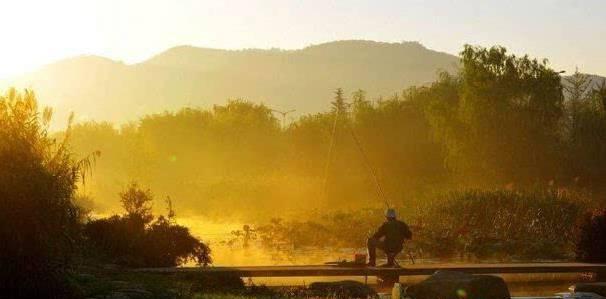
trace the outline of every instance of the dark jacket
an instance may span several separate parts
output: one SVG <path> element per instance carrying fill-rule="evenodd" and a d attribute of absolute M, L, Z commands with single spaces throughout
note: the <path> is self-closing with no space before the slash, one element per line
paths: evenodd
<path fill-rule="evenodd" d="M 404 241 L 412 238 L 412 233 L 409 228 L 407 224 L 399 220 L 393 219 L 394 220 L 389 220 L 383 223 L 377 231 L 372 237 L 377 240 L 384 238 L 383 243 L 384 249 L 388 251 L 398 251 L 402 250 Z"/>

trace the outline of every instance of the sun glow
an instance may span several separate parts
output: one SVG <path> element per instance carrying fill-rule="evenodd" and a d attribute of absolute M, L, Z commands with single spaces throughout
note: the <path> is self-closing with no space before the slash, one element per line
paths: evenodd
<path fill-rule="evenodd" d="M 34 69 L 42 65 L 67 56 L 89 51 L 92 45 L 89 32 L 90 28 L 84 20 L 95 14 L 90 14 L 90 8 L 84 3 L 87 1 L 38 1 L 27 0 L 23 1 L 3 1 L 0 7 L 3 13 L 0 19 L 0 36 L 3 42 L 0 48 L 0 78 L 17 75 Z"/>

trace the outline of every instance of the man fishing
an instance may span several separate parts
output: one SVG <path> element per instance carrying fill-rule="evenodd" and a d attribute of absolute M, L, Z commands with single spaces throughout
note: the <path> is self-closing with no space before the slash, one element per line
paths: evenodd
<path fill-rule="evenodd" d="M 387 259 L 387 264 L 381 265 L 385 267 L 396 267 L 395 258 L 403 249 L 403 244 L 405 240 L 410 240 L 412 237 L 412 233 L 407 224 L 397 219 L 396 210 L 391 208 L 387 209 L 385 214 L 386 220 L 372 236 L 368 240 L 367 246 L 368 248 L 369 262 L 367 265 L 372 267 L 376 266 L 376 249 L 378 248 L 385 252 Z"/>

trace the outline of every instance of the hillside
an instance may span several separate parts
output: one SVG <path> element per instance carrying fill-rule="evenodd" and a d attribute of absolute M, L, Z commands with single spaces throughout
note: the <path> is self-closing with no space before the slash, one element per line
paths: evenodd
<path fill-rule="evenodd" d="M 308 47 L 297 50 L 224 50 L 181 46 L 170 49 L 138 64 L 128 65 L 97 56 L 84 56 L 67 59 L 46 66 L 34 72 L 5 82 L 3 86 L 15 86 L 19 88 L 33 88 L 37 93 L 42 104 L 54 107 L 58 118 L 64 120 L 69 110 L 76 112 L 77 119 L 90 119 L 123 122 L 133 120 L 143 114 L 178 108 L 187 105 L 204 107 L 223 102 L 227 99 L 240 97 L 265 103 L 275 109 L 296 109 L 299 114 L 325 110 L 335 88 L 342 87 L 349 92 L 360 88 L 366 90 L 371 97 L 391 94 L 411 85 L 428 83 L 434 80 L 438 70 L 454 70 L 458 60 L 455 56 L 430 50 L 416 42 L 386 43 L 367 41 L 338 41 Z"/>

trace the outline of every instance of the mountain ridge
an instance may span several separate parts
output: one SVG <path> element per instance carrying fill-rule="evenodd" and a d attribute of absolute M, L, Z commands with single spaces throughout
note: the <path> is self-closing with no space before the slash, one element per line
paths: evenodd
<path fill-rule="evenodd" d="M 46 65 L 35 71 L 9 80 L 3 85 L 34 89 L 43 105 L 55 107 L 57 118 L 66 118 L 69 111 L 75 111 L 77 121 L 90 119 L 122 123 L 135 120 L 142 115 L 177 109 L 184 106 L 210 107 L 215 104 L 220 104 L 231 98 L 243 98 L 264 104 L 277 109 L 296 109 L 298 114 L 319 112 L 328 108 L 334 89 L 341 87 L 350 92 L 359 89 L 365 89 L 371 98 L 395 93 L 409 86 L 431 82 L 436 79 L 438 70 L 455 70 L 459 58 L 449 54 L 431 50 L 416 42 L 389 43 L 360 40 L 346 40 L 313 45 L 300 49 L 255 49 L 227 50 L 186 46 L 173 47 L 138 63 L 130 64 L 98 56 L 86 55 L 69 58 Z"/>
<path fill-rule="evenodd" d="M 429 49 L 417 42 L 388 43 L 363 40 L 343 40 L 308 46 L 300 49 L 252 49 L 230 50 L 197 47 L 185 45 L 172 47 L 138 63 L 129 64 L 96 55 L 82 55 L 68 58 L 46 65 L 35 71 L 4 82 L 3 87 L 30 88 L 36 92 L 42 105 L 54 107 L 58 121 L 63 121 L 71 111 L 75 112 L 77 120 L 109 121 L 119 123 L 134 121 L 146 114 L 178 109 L 184 106 L 211 107 L 216 104 L 225 103 L 227 99 L 242 98 L 263 103 L 275 109 L 296 109 L 298 115 L 323 111 L 328 108 L 335 89 L 341 87 L 348 93 L 358 89 L 366 90 L 371 100 L 381 95 L 388 96 L 410 86 L 427 84 L 435 80 L 439 71 L 456 71 L 459 60 L 457 56 Z"/>

